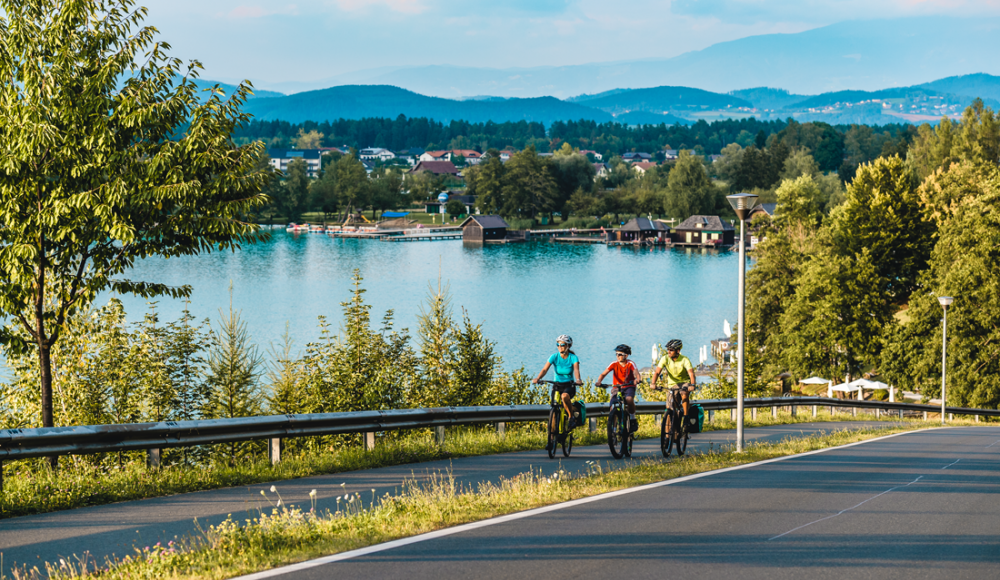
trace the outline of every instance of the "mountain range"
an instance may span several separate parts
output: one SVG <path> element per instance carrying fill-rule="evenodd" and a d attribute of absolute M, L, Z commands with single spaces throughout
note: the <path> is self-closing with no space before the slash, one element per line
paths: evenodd
<path fill-rule="evenodd" d="M 254 80 L 255 87 L 291 93 L 340 85 L 370 84 L 398 86 L 424 95 L 457 98 L 484 95 L 521 98 L 547 96 L 563 99 L 576 95 L 601 93 L 616 89 L 667 86 L 684 86 L 722 93 L 758 86 L 778 87 L 804 96 L 843 90 L 873 90 L 917 85 L 937 78 L 982 72 L 1000 75 L 1000 18 L 963 18 L 917 17 L 882 20 L 859 20 L 847 21 L 798 33 L 757 35 L 717 44 L 667 59 L 649 55 L 635 59 L 565 66 L 533 66 L 530 62 L 521 67 L 504 69 L 442 65 L 377 67 L 308 82 L 278 83 Z M 946 87 L 927 87 L 938 91 L 955 92 Z"/>
<path fill-rule="evenodd" d="M 738 90 L 725 94 L 687 87 L 667 86 L 642 89 L 618 89 L 591 95 L 580 95 L 564 100 L 549 97 L 527 98 L 481 97 L 458 100 L 423 95 L 398 87 L 382 85 L 349 85 L 279 96 L 268 94 L 247 101 L 245 110 L 261 120 L 282 120 L 296 123 L 372 117 L 428 117 L 443 122 L 458 120 L 481 122 L 533 121 L 547 124 L 570 120 L 613 121 L 629 125 L 689 123 L 727 118 L 785 119 L 791 117 L 804 122 L 818 120 L 836 124 L 859 124 L 882 125 L 891 123 L 936 121 L 945 115 L 956 117 L 978 96 L 990 106 L 1000 111 L 1000 76 L 974 74 L 946 78 L 916 86 L 869 91 L 836 91 L 815 95 L 797 95 L 785 90 L 765 87 Z"/>

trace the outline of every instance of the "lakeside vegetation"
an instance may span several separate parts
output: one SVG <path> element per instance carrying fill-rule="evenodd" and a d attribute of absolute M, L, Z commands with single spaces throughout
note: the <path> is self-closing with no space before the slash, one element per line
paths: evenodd
<path fill-rule="evenodd" d="M 827 448 L 910 430 L 916 426 L 908 425 L 840 432 L 815 437 L 791 438 L 779 443 L 749 443 L 743 452 L 718 450 L 668 461 L 644 460 L 628 468 L 607 470 L 597 461 L 587 473 L 576 475 L 562 471 L 538 470 L 503 479 L 498 483 L 483 483 L 467 487 L 458 485 L 446 472 L 425 484 L 408 484 L 401 495 L 380 497 L 374 505 L 367 506 L 356 496 L 346 497 L 334 512 L 317 512 L 309 506 L 282 506 L 241 523 L 230 520 L 180 541 L 143 548 L 118 561 L 96 563 L 103 578 L 228 578 L 466 523 L 632 487 L 798 453 Z M 13 577 L 19 580 L 47 576 L 53 579 L 78 578 L 90 574 L 92 568 L 71 559 L 15 570 Z M 267 499 L 277 503 L 282 488 L 275 486 Z"/>

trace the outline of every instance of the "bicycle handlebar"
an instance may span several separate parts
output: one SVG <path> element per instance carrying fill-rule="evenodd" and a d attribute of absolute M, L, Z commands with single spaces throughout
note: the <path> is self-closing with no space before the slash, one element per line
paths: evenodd
<path fill-rule="evenodd" d="M 614 385 L 607 385 L 599 383 L 599 384 L 594 385 L 598 388 L 607 389 L 605 388 L 626 387 L 635 386 L 636 382 L 631 382 L 633 383 L 629 383 Z"/>

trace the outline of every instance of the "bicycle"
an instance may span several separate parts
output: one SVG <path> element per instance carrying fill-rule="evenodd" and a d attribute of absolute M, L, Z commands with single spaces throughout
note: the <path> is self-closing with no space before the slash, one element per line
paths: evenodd
<path fill-rule="evenodd" d="M 631 457 L 633 441 L 633 432 L 631 428 L 631 420 L 625 408 L 623 397 L 619 397 L 619 393 L 615 393 L 611 399 L 607 426 L 608 444 L 612 455 L 616 460 L 625 457 Z M 609 385 L 597 384 L 596 387 L 604 389 L 611 388 L 619 388 L 634 386 L 635 382 L 618 385 Z"/>
<path fill-rule="evenodd" d="M 670 457 L 671 450 L 676 447 L 678 456 L 684 456 L 689 436 L 687 421 L 684 421 L 683 407 L 680 395 L 680 390 L 692 385 L 685 384 L 668 387 L 669 392 L 665 411 L 661 423 L 660 445 L 662 454 L 666 458 Z M 667 389 L 660 387 L 656 387 L 652 390 L 661 391 Z"/>
<path fill-rule="evenodd" d="M 556 381 L 543 380 L 538 382 L 552 385 L 550 395 L 550 410 L 548 424 L 548 444 L 546 448 L 550 459 L 555 458 L 557 444 L 561 446 L 563 455 L 568 458 L 571 454 L 573 443 L 573 433 L 569 426 L 571 418 L 566 415 L 565 409 L 562 403 L 560 394 L 556 389 Z"/>

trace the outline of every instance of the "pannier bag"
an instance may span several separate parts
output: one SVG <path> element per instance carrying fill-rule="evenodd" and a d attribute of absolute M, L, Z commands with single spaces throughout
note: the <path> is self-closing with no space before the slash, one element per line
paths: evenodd
<path fill-rule="evenodd" d="M 689 405 L 689 414 L 684 418 L 687 422 L 688 433 L 701 433 L 702 431 L 704 420 L 704 410 L 702 406 L 697 404 Z"/>
<path fill-rule="evenodd" d="M 587 420 L 587 412 L 586 405 L 580 401 L 574 401 L 573 404 L 575 408 L 576 412 L 580 413 L 579 425 L 585 424 Z"/>

